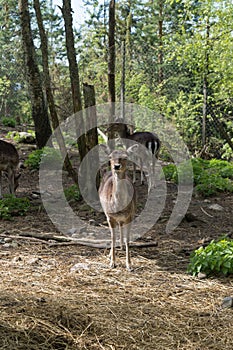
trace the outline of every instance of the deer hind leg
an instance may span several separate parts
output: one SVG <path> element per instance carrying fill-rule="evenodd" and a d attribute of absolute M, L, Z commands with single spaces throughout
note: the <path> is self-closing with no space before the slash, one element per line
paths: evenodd
<path fill-rule="evenodd" d="M 14 181 L 14 173 L 13 169 L 9 168 L 11 169 L 8 169 L 7 175 L 9 184 L 9 190 L 10 194 L 13 194 L 14 196 L 14 186 L 15 188 Z"/>
<path fill-rule="evenodd" d="M 137 164 L 133 163 L 133 183 L 137 182 L 136 181 L 136 165 Z"/>
<path fill-rule="evenodd" d="M 142 186 L 144 182 L 143 167 L 143 162 L 141 157 L 140 160 L 140 174 L 141 178 L 140 182 L 141 180 L 141 184 Z"/>

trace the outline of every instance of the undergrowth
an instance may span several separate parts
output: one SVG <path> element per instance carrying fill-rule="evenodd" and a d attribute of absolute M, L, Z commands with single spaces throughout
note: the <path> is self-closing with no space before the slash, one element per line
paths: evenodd
<path fill-rule="evenodd" d="M 233 192 L 233 164 L 227 161 L 218 160 L 214 159 L 210 160 L 204 160 L 199 158 L 191 159 L 191 163 L 193 171 L 193 182 L 197 192 L 198 193 L 203 196 L 208 196 L 217 194 L 219 192 Z M 184 184 L 186 183 L 186 179 L 190 179 L 190 170 L 190 166 L 181 163 L 177 168 L 175 164 L 170 164 L 164 167 L 163 170 L 166 180 Z"/>
<path fill-rule="evenodd" d="M 194 276 L 201 272 L 207 275 L 217 275 L 221 274 L 228 275 L 233 273 L 233 241 L 227 238 L 223 238 L 217 241 L 213 240 L 208 246 L 199 248 L 193 252 L 190 258 L 190 263 L 188 267 L 188 272 Z"/>
<path fill-rule="evenodd" d="M 21 216 L 25 215 L 28 210 L 30 206 L 30 201 L 26 198 L 17 198 L 12 195 L 7 195 L 1 200 L 0 201 L 0 219 L 6 220 L 10 220 L 13 216 Z"/>

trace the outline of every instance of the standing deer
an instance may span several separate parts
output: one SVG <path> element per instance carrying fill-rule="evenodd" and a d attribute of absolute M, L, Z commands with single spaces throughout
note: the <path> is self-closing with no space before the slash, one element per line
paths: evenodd
<path fill-rule="evenodd" d="M 99 192 L 100 201 L 104 212 L 106 216 L 111 233 L 110 267 L 113 268 L 116 266 L 115 261 L 116 230 L 119 225 L 120 233 L 120 245 L 123 250 L 123 242 L 124 240 L 126 251 L 126 267 L 130 272 L 131 268 L 131 265 L 129 249 L 129 238 L 131 223 L 135 215 L 136 207 L 136 196 L 135 189 L 131 180 L 126 174 L 126 169 L 128 158 L 130 153 L 136 145 L 131 146 L 128 150 L 115 150 L 111 152 L 107 146 L 101 145 L 102 147 L 108 155 L 110 160 L 111 170 L 110 172 L 106 173 L 101 182 Z"/>
<path fill-rule="evenodd" d="M 18 153 L 16 149 L 12 144 L 2 140 L 0 140 L 0 199 L 2 196 L 2 171 L 6 172 L 7 178 L 8 176 L 9 188 L 9 192 L 14 195 L 15 195 L 15 191 L 18 186 L 18 180 L 21 174 L 17 174 L 17 170 L 19 165 L 19 157 Z"/>
<path fill-rule="evenodd" d="M 140 161 L 141 184 L 143 184 L 144 177 L 143 176 L 143 166 L 144 160 L 149 158 L 152 165 L 152 170 L 149 170 L 149 176 L 148 193 L 152 186 L 151 180 L 151 176 L 155 177 L 155 164 L 158 157 L 161 145 L 161 142 L 159 138 L 155 133 L 149 132 L 137 132 L 130 134 L 126 124 L 122 122 L 120 118 L 115 121 L 117 122 L 112 124 L 109 128 L 113 131 L 118 132 L 119 135 L 126 147 L 130 146 L 128 141 L 126 140 L 130 140 L 134 142 L 139 143 L 145 147 L 149 152 L 145 152 L 142 147 L 137 148 L 137 155 Z M 133 183 L 137 182 L 136 181 L 136 166 L 133 162 Z M 147 164 L 150 169 L 151 165 Z"/>

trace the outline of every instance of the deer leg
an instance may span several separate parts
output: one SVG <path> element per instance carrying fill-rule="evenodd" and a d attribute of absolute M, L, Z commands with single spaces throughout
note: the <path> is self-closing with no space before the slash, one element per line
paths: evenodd
<path fill-rule="evenodd" d="M 144 182 L 143 169 L 143 162 L 141 157 L 140 159 L 140 165 L 141 179 L 141 186 Z"/>
<path fill-rule="evenodd" d="M 8 169 L 8 173 L 7 173 L 9 185 L 9 190 L 10 194 L 14 194 L 14 171 L 12 169 Z"/>
<path fill-rule="evenodd" d="M 137 164 L 133 163 L 133 183 L 137 182 L 136 181 L 136 165 Z"/>
<path fill-rule="evenodd" d="M 119 224 L 120 236 L 120 249 L 123 250 L 124 250 L 123 239 L 123 232 L 124 234 L 122 224 Z"/>
<path fill-rule="evenodd" d="M 131 261 L 129 249 L 129 237 L 130 229 L 131 225 L 129 224 L 127 224 L 124 228 L 125 234 L 124 239 L 126 251 L 126 267 L 128 271 L 132 271 L 131 265 Z"/>
<path fill-rule="evenodd" d="M 115 259 L 116 253 L 115 255 L 116 238 L 116 225 L 114 221 L 110 219 L 108 219 L 109 226 L 111 233 L 111 242 L 110 259 L 110 268 L 115 268 L 116 266 Z"/>

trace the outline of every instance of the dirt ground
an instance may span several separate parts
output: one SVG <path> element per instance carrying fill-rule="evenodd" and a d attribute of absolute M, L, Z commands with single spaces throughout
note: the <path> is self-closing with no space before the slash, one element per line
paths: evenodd
<path fill-rule="evenodd" d="M 232 217 L 233 213 L 233 194 L 222 194 L 207 199 L 193 196 L 187 214 L 180 225 L 172 233 L 166 234 L 165 227 L 176 198 L 176 185 L 167 183 L 168 194 L 165 207 L 158 221 L 143 238 L 145 242 L 157 242 L 156 246 L 131 248 L 131 254 L 134 270 L 130 273 L 124 269 L 125 252 L 117 251 L 117 269 L 109 269 L 108 249 L 100 249 L 81 245 L 58 242 L 52 239 L 48 240 L 33 239 L 24 236 L 43 234 L 59 235 L 59 233 L 47 215 L 40 200 L 32 193 L 39 192 L 37 172 L 33 172 L 23 168 L 17 195 L 29 197 L 32 206 L 25 217 L 15 217 L 10 221 L 0 221 L 0 277 L 0 305 L 1 309 L 0 322 L 0 348 L 26 350 L 41 349 L 91 349 L 125 349 L 192 350 L 219 349 L 232 350 L 233 338 L 232 332 L 233 320 L 233 308 L 222 309 L 221 305 L 224 297 L 233 296 L 232 278 L 194 278 L 186 273 L 190 253 L 196 248 L 224 234 L 233 237 Z M 101 214 L 90 211 L 82 202 L 73 206 L 86 219 L 88 225 L 92 218 L 98 224 L 104 224 L 105 217 Z M 145 201 L 148 189 L 137 182 L 138 201 Z M 28 146 L 22 146 L 20 155 L 23 161 L 28 153 Z M 219 204 L 223 210 L 213 210 L 209 208 L 211 204 Z"/>

